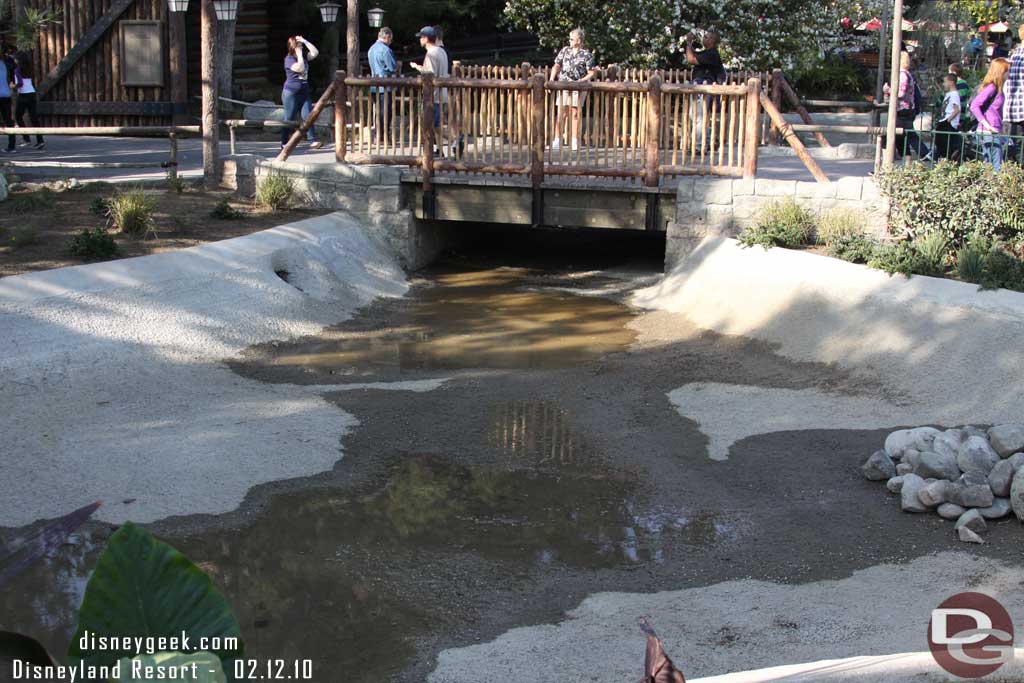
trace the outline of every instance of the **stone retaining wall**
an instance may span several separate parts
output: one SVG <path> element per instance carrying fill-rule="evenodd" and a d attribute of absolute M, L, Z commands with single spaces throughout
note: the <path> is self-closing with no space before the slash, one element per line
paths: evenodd
<path fill-rule="evenodd" d="M 443 227 L 422 222 L 415 218 L 401 187 L 401 168 L 386 166 L 287 162 L 277 162 L 253 155 L 229 155 L 223 159 L 221 184 L 242 196 L 253 196 L 260 180 L 272 174 L 280 174 L 291 178 L 300 197 L 299 202 L 304 207 L 344 210 L 361 218 L 376 236 L 393 249 L 407 270 L 415 270 L 429 264 L 443 248 L 446 242 L 446 231 Z"/>

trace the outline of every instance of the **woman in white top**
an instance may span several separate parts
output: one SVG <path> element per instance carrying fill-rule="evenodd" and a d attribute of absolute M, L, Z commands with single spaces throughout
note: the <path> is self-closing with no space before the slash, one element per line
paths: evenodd
<path fill-rule="evenodd" d="M 15 114 L 15 118 L 19 127 L 26 127 L 24 118 L 26 112 L 30 115 L 30 119 L 33 126 L 39 126 L 37 115 L 37 97 L 32 78 L 33 69 L 30 57 L 27 52 L 19 52 L 15 59 L 14 81 L 18 95 Z M 41 135 L 36 135 L 35 149 L 45 149 L 45 141 Z M 31 145 L 31 138 L 27 135 L 23 135 L 24 145 Z"/>

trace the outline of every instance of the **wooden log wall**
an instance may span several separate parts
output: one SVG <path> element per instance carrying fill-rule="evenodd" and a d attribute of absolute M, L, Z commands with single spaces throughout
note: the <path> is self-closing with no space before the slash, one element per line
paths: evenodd
<path fill-rule="evenodd" d="M 41 101 L 60 103 L 79 102 L 96 103 L 167 102 L 171 101 L 170 90 L 169 37 L 166 0 L 136 0 L 132 4 Z M 38 48 L 33 54 L 35 65 L 34 82 L 39 83 L 59 63 L 86 31 L 111 9 L 112 0 L 30 0 L 35 8 L 60 10 L 64 16 L 62 24 L 52 24 L 41 34 Z M 164 46 L 164 87 L 128 87 L 121 85 L 120 24 L 122 20 L 161 20 Z M 64 114 L 39 116 L 43 126 L 86 126 L 109 125 L 136 126 L 169 125 L 172 117 L 111 114 Z"/>

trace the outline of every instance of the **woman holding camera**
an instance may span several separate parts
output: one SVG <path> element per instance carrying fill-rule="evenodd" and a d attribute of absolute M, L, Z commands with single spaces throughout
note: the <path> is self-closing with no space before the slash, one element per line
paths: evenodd
<path fill-rule="evenodd" d="M 312 106 L 311 96 L 308 78 L 309 61 L 316 58 L 319 53 L 316 47 L 301 36 L 293 36 L 288 39 L 288 51 L 284 61 L 285 79 L 282 91 L 282 101 L 284 109 L 284 120 L 287 124 L 299 117 L 300 122 L 309 116 Z M 307 138 L 312 149 L 318 149 L 324 145 L 316 140 L 313 126 L 307 131 Z M 282 128 L 281 139 L 281 147 L 284 148 L 292 134 L 292 128 Z"/>

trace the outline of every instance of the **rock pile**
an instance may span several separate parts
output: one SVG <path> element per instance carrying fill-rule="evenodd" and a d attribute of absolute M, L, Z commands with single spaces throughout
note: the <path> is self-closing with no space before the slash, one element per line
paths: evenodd
<path fill-rule="evenodd" d="M 1024 522 L 1024 425 L 996 425 L 986 431 L 974 426 L 942 430 L 926 427 L 895 431 L 886 438 L 884 448 L 871 455 L 861 469 L 868 480 L 885 482 L 889 491 L 900 495 L 902 510 L 910 513 L 935 512 L 944 519 L 955 520 L 955 529 L 961 542 L 983 543 L 981 536 L 987 529 L 986 520 L 1000 519 L 1013 513 Z"/>

